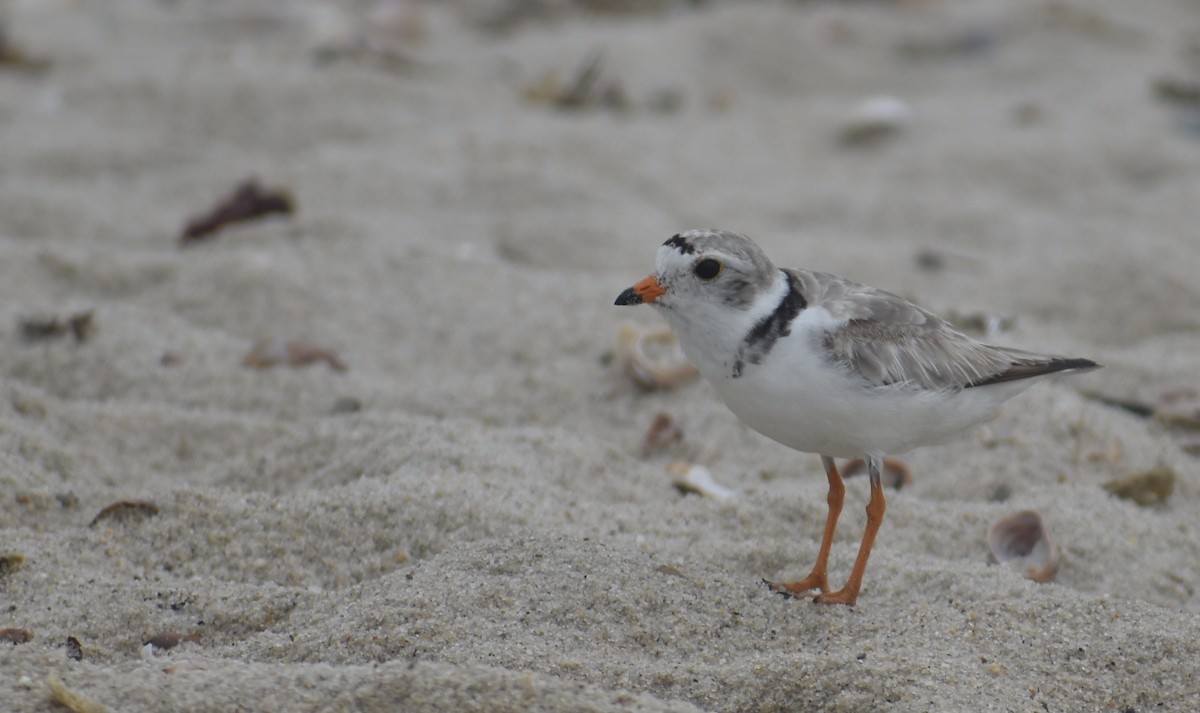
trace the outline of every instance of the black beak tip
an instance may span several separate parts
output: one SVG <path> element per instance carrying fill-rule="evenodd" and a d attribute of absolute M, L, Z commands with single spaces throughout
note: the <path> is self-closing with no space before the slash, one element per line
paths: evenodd
<path fill-rule="evenodd" d="M 643 302 L 641 296 L 636 293 L 632 287 L 630 287 L 623 291 L 616 299 L 614 304 L 618 306 L 637 305 Z"/>

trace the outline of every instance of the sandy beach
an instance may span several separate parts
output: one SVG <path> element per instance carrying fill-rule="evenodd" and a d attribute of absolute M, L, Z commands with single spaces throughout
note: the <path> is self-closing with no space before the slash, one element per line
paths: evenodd
<path fill-rule="evenodd" d="M 1200 9 L 1182 0 L 862 3 L 522 1 L 8 0 L 0 10 L 0 711 L 1197 711 L 1200 703 Z M 750 235 L 781 265 L 825 270 L 896 292 L 1010 347 L 1093 358 L 1105 369 L 1035 386 L 954 443 L 903 454 L 914 482 L 894 492 L 855 608 L 783 599 L 762 583 L 805 576 L 819 546 L 827 487 L 818 456 L 789 450 L 743 427 L 702 381 L 649 391 L 634 383 L 617 352 L 621 327 L 661 327 L 652 310 L 613 307 L 617 294 L 650 271 L 662 240 L 693 227 L 720 227 Z M 1053 582 L 1037 583 L 989 555 L 988 526 L 1025 508 L 1038 512 L 1061 553 Z M 865 521 L 866 477 L 851 478 L 830 565 L 837 583 L 850 571 Z M 249 179 L 268 195 L 269 215 L 200 227 L 207 213 Z M 672 485 L 671 462 L 703 464 L 731 498 L 687 494 Z M 646 453 L 642 438 L 663 412 L 682 436 Z M 1115 485 L 1150 473 L 1156 486 L 1114 495 Z M 855 114 L 876 97 L 893 97 L 891 113 Z"/>

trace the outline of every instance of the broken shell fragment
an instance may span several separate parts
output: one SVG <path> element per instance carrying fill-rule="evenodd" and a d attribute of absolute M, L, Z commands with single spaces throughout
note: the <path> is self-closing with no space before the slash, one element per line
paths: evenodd
<path fill-rule="evenodd" d="M 992 555 L 998 563 L 1008 563 L 1019 569 L 1025 577 L 1037 582 L 1050 582 L 1056 577 L 1059 560 L 1059 549 L 1044 525 L 1040 515 L 1034 510 L 1022 510 L 995 521 L 990 527 L 987 534 L 988 545 Z"/>
<path fill-rule="evenodd" d="M 631 325 L 623 325 L 618 332 L 618 359 L 632 379 L 643 389 L 672 388 L 693 380 L 699 375 L 698 369 L 684 358 L 674 334 L 666 327 L 646 329 Z"/>
<path fill-rule="evenodd" d="M 1131 500 L 1141 506 L 1155 505 L 1164 502 L 1173 492 L 1175 477 L 1174 470 L 1167 466 L 1160 466 L 1150 470 L 1110 481 L 1103 485 L 1104 490 L 1121 499 Z"/>
<path fill-rule="evenodd" d="M 695 494 L 720 500 L 732 498 L 736 495 L 736 491 L 721 485 L 714 480 L 709 470 L 705 466 L 684 461 L 674 461 L 667 466 L 666 471 L 673 476 L 672 483 L 676 489 L 685 494 Z"/>

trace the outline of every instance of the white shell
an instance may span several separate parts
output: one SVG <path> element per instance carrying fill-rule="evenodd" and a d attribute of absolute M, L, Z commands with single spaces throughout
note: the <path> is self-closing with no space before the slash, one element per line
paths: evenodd
<path fill-rule="evenodd" d="M 716 499 L 728 499 L 736 496 L 736 491 L 721 485 L 714 480 L 709 470 L 705 466 L 684 461 L 674 461 L 668 465 L 666 469 L 673 477 L 672 483 L 678 489 L 686 493 L 694 493 Z"/>
<path fill-rule="evenodd" d="M 860 144 L 869 142 L 897 132 L 908 124 L 913 113 L 906 103 L 894 97 L 888 96 L 876 96 L 864 100 L 854 107 L 843 122 L 841 130 L 841 139 L 844 144 Z"/>
<path fill-rule="evenodd" d="M 695 379 L 700 374 L 695 366 L 686 360 L 673 333 L 666 327 L 646 329 L 631 325 L 622 325 L 619 330 L 617 356 L 635 382 L 644 389 L 672 388 Z"/>

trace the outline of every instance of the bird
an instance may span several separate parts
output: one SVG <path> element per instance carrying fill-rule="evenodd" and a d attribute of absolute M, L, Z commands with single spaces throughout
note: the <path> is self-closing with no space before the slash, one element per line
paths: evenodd
<path fill-rule="evenodd" d="M 746 236 L 717 228 L 679 232 L 658 247 L 654 272 L 618 295 L 617 306 L 649 304 L 664 318 L 684 353 L 732 412 L 751 429 L 794 450 L 820 455 L 828 481 L 827 516 L 815 564 L 807 577 L 797 581 L 765 582 L 771 590 L 796 599 L 816 589 L 816 603 L 856 605 L 867 563 L 887 506 L 880 479 L 885 456 L 944 442 L 993 417 L 1001 404 L 1046 376 L 1090 371 L 1102 366 L 1089 359 L 1049 355 L 985 344 L 965 334 L 931 312 L 895 294 L 825 272 L 776 267 L 761 248 Z M 865 459 L 870 483 L 866 526 L 853 567 L 842 589 L 831 590 L 826 567 L 846 491 L 834 458 Z"/>

